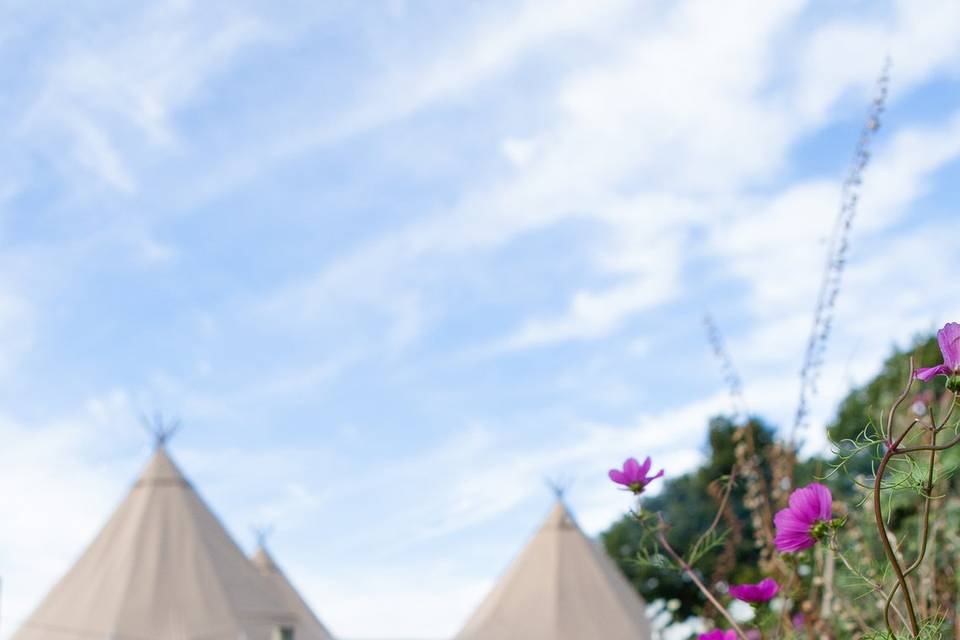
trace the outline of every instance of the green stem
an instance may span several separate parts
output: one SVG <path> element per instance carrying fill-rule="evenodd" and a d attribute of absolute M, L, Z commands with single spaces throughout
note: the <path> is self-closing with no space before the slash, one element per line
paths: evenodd
<path fill-rule="evenodd" d="M 666 525 L 661 514 L 657 514 L 660 526 L 657 535 L 660 544 L 668 554 L 682 569 L 691 579 L 708 600 L 727 621 L 742 640 L 750 640 L 745 633 L 728 612 L 719 602 L 702 582 L 696 574 L 692 567 L 683 560 L 670 545 L 666 539 L 665 534 Z"/>
<path fill-rule="evenodd" d="M 919 626 L 908 582 L 894 550 L 887 536 L 887 530 L 883 519 L 881 495 L 882 481 L 887 465 L 899 446 L 910 431 L 915 422 L 905 429 L 895 442 L 891 443 L 879 464 L 874 482 L 873 498 L 875 519 L 881 543 L 888 559 L 896 575 L 899 586 L 902 591 L 905 605 L 909 619 L 911 632 L 914 638 L 919 637 Z M 888 630 L 893 636 L 893 631 L 889 621 L 889 605 L 892 601 L 893 593 L 887 599 L 884 616 Z"/>

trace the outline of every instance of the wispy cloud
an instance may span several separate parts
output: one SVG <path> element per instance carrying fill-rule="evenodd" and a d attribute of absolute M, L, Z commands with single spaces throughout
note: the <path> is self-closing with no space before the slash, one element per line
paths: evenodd
<path fill-rule="evenodd" d="M 500 7 L 470 15 L 475 21 L 449 25 L 450 37 L 434 32 L 425 35 L 430 46 L 400 60 L 389 60 L 380 74 L 348 88 L 356 93 L 350 105 L 318 124 L 314 113 L 299 114 L 293 128 L 274 131 L 253 156 L 229 158 L 206 179 L 193 195 L 192 203 L 215 197 L 285 162 L 412 116 L 419 112 L 463 96 L 513 69 L 540 47 L 554 47 L 557 39 L 584 37 L 613 23 L 627 5 L 623 0 L 603 0 L 587 6 L 571 0 L 547 3 L 542 0 L 527 0 L 518 7 Z"/>
<path fill-rule="evenodd" d="M 93 176 L 121 192 L 132 193 L 138 189 L 136 170 L 145 149 L 172 151 L 183 142 L 174 122 L 177 113 L 209 87 L 210 79 L 234 62 L 239 52 L 271 37 L 268 28 L 254 16 L 222 6 L 218 9 L 175 0 L 153 6 L 119 20 L 107 20 L 86 30 L 70 31 L 37 70 L 41 80 L 20 123 L 20 135 L 27 140 L 43 140 L 41 151 L 51 147 L 69 150 L 48 159 L 61 166 L 79 187 L 85 176 Z"/>

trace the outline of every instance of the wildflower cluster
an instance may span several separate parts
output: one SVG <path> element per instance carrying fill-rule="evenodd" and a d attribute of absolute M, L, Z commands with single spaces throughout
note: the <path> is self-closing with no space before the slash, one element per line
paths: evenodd
<path fill-rule="evenodd" d="M 953 418 L 960 391 L 960 323 L 949 323 L 937 333 L 943 364 L 917 369 L 911 364 L 906 388 L 885 413 L 878 427 L 864 430 L 864 442 L 852 441 L 847 451 L 839 453 L 841 469 L 849 458 L 866 452 L 873 456 L 873 478 L 854 476 L 852 485 L 864 497 L 856 505 L 836 504 L 826 478 L 788 492 L 781 503 L 771 490 L 760 496 L 756 486 L 746 491 L 758 546 L 770 549 L 761 558 L 759 582 L 727 585 L 715 576 L 711 588 L 694 565 L 725 537 L 718 529 L 738 473 L 757 485 L 766 480 L 756 465 L 756 456 L 742 439 L 737 445 L 735 462 L 716 518 L 685 556 L 672 547 L 666 536 L 669 526 L 661 514 L 644 513 L 641 505 L 632 514 L 660 550 L 641 553 L 641 560 L 654 561 L 659 568 L 677 570 L 698 587 L 711 609 L 724 623 L 699 635 L 699 640 L 760 640 L 764 638 L 850 638 L 852 624 L 861 631 L 858 637 L 888 640 L 940 638 L 947 612 L 960 609 L 958 597 L 935 603 L 928 594 L 945 592 L 935 588 L 942 577 L 929 570 L 919 583 L 913 574 L 923 569 L 932 530 L 947 526 L 948 520 L 930 521 L 936 500 L 946 497 L 935 492 L 938 482 L 949 478 L 954 467 L 960 468 L 960 457 L 950 451 L 960 443 L 960 425 Z M 652 461 L 648 456 L 641 465 L 634 457 L 609 472 L 610 479 L 639 498 L 653 481 L 664 475 L 664 469 L 651 476 Z M 894 511 L 899 515 L 915 513 L 920 531 L 916 549 L 890 532 L 890 517 Z M 937 404 L 932 390 L 917 394 L 911 390 L 915 380 L 927 382 L 939 376 L 947 377 L 943 403 Z M 739 622 L 723 602 L 724 597 L 750 604 L 754 615 Z M 873 542 L 861 531 L 871 521 L 877 532 Z M 883 556 L 886 566 L 871 563 L 870 555 Z M 875 596 L 877 607 L 865 606 L 864 597 Z M 789 487 L 794 478 L 785 476 L 778 484 Z M 944 547 L 957 551 L 955 535 Z M 952 467 L 938 472 L 949 454 Z M 782 507 L 771 517 L 772 509 L 761 508 L 779 503 Z M 788 446 L 776 450 L 792 456 Z M 849 484 L 841 486 L 845 494 L 851 493 Z M 948 430 L 952 437 L 938 440 Z M 844 527 L 854 517 L 856 526 Z M 911 398 L 906 411 L 899 410 Z M 859 592 L 849 586 L 860 584 Z"/>

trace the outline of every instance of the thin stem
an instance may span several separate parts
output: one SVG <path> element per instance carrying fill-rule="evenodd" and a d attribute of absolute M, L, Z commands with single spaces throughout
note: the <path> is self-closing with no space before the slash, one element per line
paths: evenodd
<path fill-rule="evenodd" d="M 790 608 L 786 604 L 786 599 L 790 597 L 796 578 L 796 572 L 795 567 L 791 567 L 791 570 L 783 590 L 783 594 L 785 598 L 785 602 L 781 612 L 780 623 L 778 627 L 776 637 L 780 638 L 785 628 L 789 626 L 791 621 L 790 616 Z"/>
<path fill-rule="evenodd" d="M 659 526 L 657 535 L 659 543 L 667 553 L 683 570 L 691 579 L 709 601 L 727 621 L 742 640 L 749 640 L 745 633 L 728 612 L 702 582 L 693 569 L 676 552 L 670 545 L 667 540 L 665 534 L 667 526 L 663 519 L 662 515 L 658 513 L 657 515 L 660 526 Z"/>
<path fill-rule="evenodd" d="M 936 451 L 931 449 L 930 454 L 927 482 L 924 487 L 925 495 L 924 510 L 920 538 L 920 547 L 917 558 L 913 564 L 905 571 L 906 575 L 909 575 L 919 567 L 925 556 L 928 543 L 929 533 L 929 522 L 930 508 L 932 500 L 934 477 L 934 470 Z M 931 434 L 931 445 L 935 445 L 936 441 L 937 431 L 932 429 Z"/>
<path fill-rule="evenodd" d="M 950 407 L 947 413 L 939 427 L 939 429 L 944 428 L 949 421 L 957 406 L 958 402 L 958 396 L 952 392 L 951 392 L 953 396 Z"/>
<path fill-rule="evenodd" d="M 735 482 L 737 465 L 735 463 L 731 469 L 728 484 L 722 495 L 717 512 L 711 524 L 701 535 L 693 546 L 693 550 L 698 550 L 706 538 L 711 533 L 717 528 L 725 510 L 731 494 Z"/>
<path fill-rule="evenodd" d="M 930 456 L 927 480 L 924 487 L 925 495 L 924 508 L 920 533 L 920 546 L 916 560 L 903 572 L 905 577 L 911 575 L 921 564 L 926 554 L 929 537 L 929 517 L 932 498 L 936 450 L 930 449 Z M 899 581 L 893 588 L 887 598 L 887 611 L 900 585 Z M 934 427 L 931 431 L 931 445 L 935 445 L 937 432 L 935 420 Z"/>
<path fill-rule="evenodd" d="M 892 439 L 892 427 L 894 416 L 901 405 L 909 394 L 912 388 L 914 380 L 914 358 L 912 355 L 909 360 L 909 376 L 907 384 L 890 410 L 887 417 L 886 432 L 884 436 L 888 441 Z"/>
<path fill-rule="evenodd" d="M 916 423 L 916 421 L 906 428 L 902 434 L 887 449 L 877 469 L 873 490 L 874 514 L 880 540 L 886 555 L 897 577 L 898 582 L 903 593 L 904 602 L 909 618 L 911 633 L 916 638 L 919 633 L 919 627 L 907 579 L 887 536 L 887 531 L 883 518 L 881 496 L 882 481 L 887 465 L 894 454 L 898 452 L 898 447 Z M 889 621 L 889 604 L 892 600 L 892 592 L 887 601 L 888 605 L 885 611 L 885 620 L 888 630 L 893 634 Z"/>
<path fill-rule="evenodd" d="M 849 571 L 866 583 L 869 587 L 886 601 L 887 596 L 881 584 L 873 580 L 853 565 L 834 543 L 830 546 L 836 556 L 844 565 Z M 905 626 L 908 625 L 908 621 L 902 612 L 894 603 L 890 607 Z M 888 623 L 888 631 L 890 625 Z"/>
<path fill-rule="evenodd" d="M 821 572 L 821 577 L 823 585 L 820 607 L 820 617 L 824 619 L 829 619 L 833 613 L 834 607 L 835 590 L 836 558 L 827 549 L 823 549 L 823 568 Z"/>
<path fill-rule="evenodd" d="M 959 435 L 946 443 L 939 445 L 924 445 L 899 448 L 893 453 L 897 454 L 905 454 L 926 451 L 943 451 L 951 448 L 960 442 L 960 435 Z"/>
<path fill-rule="evenodd" d="M 949 441 L 940 445 L 920 445 L 898 448 L 896 453 L 903 454 L 925 451 L 942 451 L 951 448 L 960 442 L 960 434 L 959 434 Z M 941 423 L 938 425 L 934 422 L 934 431 L 939 431 L 946 427 L 958 403 L 958 396 L 955 394 L 951 403 L 951 407 Z"/>
<path fill-rule="evenodd" d="M 759 462 L 753 430 L 748 423 L 745 427 L 745 437 L 749 452 L 751 462 L 755 468 L 756 476 L 754 480 L 758 497 L 764 514 L 760 519 L 760 526 L 763 530 L 763 539 L 766 549 L 782 568 L 786 565 L 779 559 L 779 555 L 770 551 L 775 535 L 771 524 L 775 518 L 770 500 L 771 493 L 763 470 Z"/>

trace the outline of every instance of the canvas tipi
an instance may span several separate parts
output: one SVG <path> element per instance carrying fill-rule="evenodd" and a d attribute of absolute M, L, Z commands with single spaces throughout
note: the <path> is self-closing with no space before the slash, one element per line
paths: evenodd
<path fill-rule="evenodd" d="M 613 562 L 581 530 L 562 501 L 559 500 L 541 527 L 468 622 L 456 640 L 642 640 L 651 639 L 651 629 L 642 600 Z"/>
<path fill-rule="evenodd" d="M 294 616 L 294 622 L 296 629 L 296 640 L 332 640 L 332 637 L 282 571 L 267 550 L 262 538 L 259 547 L 251 559 L 253 563 L 264 577 L 271 582 L 281 599 L 285 610 Z"/>
<path fill-rule="evenodd" d="M 152 459 L 112 517 L 69 572 L 65 575 L 13 636 L 12 640 L 295 640 L 326 640 L 329 635 L 318 635 L 301 608 L 292 606 L 288 596 L 247 558 L 185 478 L 159 441 Z"/>

